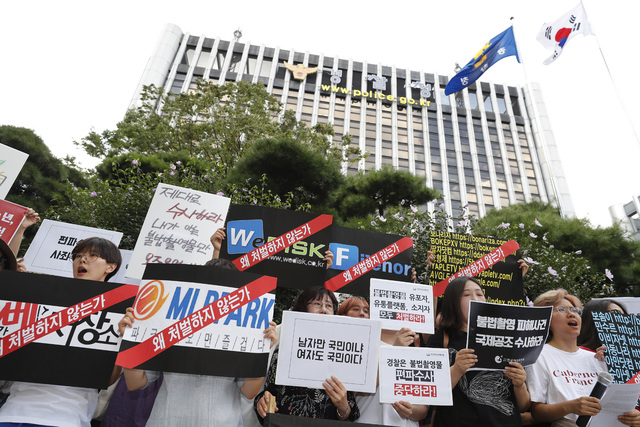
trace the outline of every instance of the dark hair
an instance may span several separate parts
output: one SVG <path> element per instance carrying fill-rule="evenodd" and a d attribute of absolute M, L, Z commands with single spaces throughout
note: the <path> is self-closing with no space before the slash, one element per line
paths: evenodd
<path fill-rule="evenodd" d="M 337 315 L 347 315 L 350 309 L 354 306 L 356 302 L 363 302 L 367 309 L 369 309 L 369 304 L 364 297 L 358 296 L 352 296 L 347 299 L 341 303 L 337 311 Z"/>
<path fill-rule="evenodd" d="M 470 277 L 463 276 L 455 279 L 447 285 L 442 299 L 439 304 L 441 307 L 440 313 L 439 328 L 445 332 L 450 336 L 460 331 L 464 327 L 463 314 L 460 305 L 460 300 L 464 292 L 465 286 L 469 280 L 481 286 L 477 279 Z"/>
<path fill-rule="evenodd" d="M 229 260 L 222 258 L 218 258 L 216 259 L 212 259 L 208 261 L 203 265 L 208 266 L 209 266 L 221 268 L 230 270 L 234 271 L 238 271 L 238 269 L 236 265 L 232 262 Z"/>
<path fill-rule="evenodd" d="M 107 281 L 117 273 L 122 263 L 122 257 L 119 249 L 114 243 L 106 239 L 97 237 L 90 237 L 79 242 L 72 251 L 72 256 L 84 252 L 94 253 L 105 259 L 107 263 L 116 263 L 116 268 L 106 276 L 105 281 Z"/>
<path fill-rule="evenodd" d="M 323 300 L 325 295 L 328 295 L 332 302 L 334 307 L 333 314 L 336 314 L 338 307 L 338 302 L 333 292 L 329 291 L 321 285 L 315 286 L 306 289 L 301 292 L 296 300 L 291 307 L 291 311 L 303 312 L 307 312 L 307 304 L 314 301 L 319 300 Z"/>
<path fill-rule="evenodd" d="M 613 303 L 621 307 L 624 314 L 628 314 L 626 308 L 620 303 L 610 299 L 601 299 L 597 300 L 590 300 L 584 307 L 582 317 L 582 324 L 580 333 L 577 339 L 577 343 L 578 345 L 594 351 L 603 344 L 598 336 L 598 332 L 593 319 L 592 313 L 597 312 L 603 313 L 608 311 L 609 305 Z"/>

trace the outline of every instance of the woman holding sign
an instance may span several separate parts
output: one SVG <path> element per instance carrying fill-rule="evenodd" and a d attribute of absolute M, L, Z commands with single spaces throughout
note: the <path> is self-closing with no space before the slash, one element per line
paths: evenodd
<path fill-rule="evenodd" d="M 48 426 L 72 426 L 89 427 L 98 402 L 98 389 L 20 382 L 13 382 L 8 400 L 0 410 L 0 427 L 30 424 Z M 122 261 L 119 249 L 111 242 L 102 238 L 95 237 L 85 239 L 78 243 L 72 251 L 73 278 L 104 282 L 116 274 Z M 120 373 L 120 368 L 115 368 L 112 377 L 113 383 Z"/>
<path fill-rule="evenodd" d="M 437 332 L 427 341 L 427 347 L 449 349 L 450 360 L 451 384 L 453 388 L 453 406 L 439 406 L 436 411 L 433 425 L 437 427 L 452 426 L 521 426 L 520 412 L 528 409 L 530 403 L 529 396 L 525 382 L 526 376 L 524 368 L 518 362 L 510 362 L 510 366 L 505 367 L 505 371 L 467 371 L 478 362 L 474 350 L 466 348 L 469 305 L 470 301 L 486 301 L 482 290 L 476 278 L 460 277 L 448 284 L 441 302 L 441 313 Z"/>
<path fill-rule="evenodd" d="M 374 394 L 359 394 L 355 397 L 362 416 L 356 422 L 391 426 L 412 427 L 417 427 L 419 421 L 425 418 L 428 409 L 427 405 L 414 405 L 405 401 L 399 401 L 392 404 L 388 403 L 380 403 L 379 387 Z M 351 317 L 369 318 L 369 305 L 365 298 L 357 296 L 353 296 L 343 301 L 338 310 L 338 315 L 343 315 Z M 408 328 L 403 328 L 397 331 L 383 329 L 381 339 L 381 345 L 408 346 L 414 342 L 415 333 Z"/>
<path fill-rule="evenodd" d="M 532 403 L 531 412 L 536 422 L 551 422 L 553 427 L 574 426 L 578 416 L 595 416 L 602 410 L 598 398 L 590 396 L 600 372 L 607 372 L 607 367 L 605 363 L 597 360 L 593 353 L 578 347 L 577 341 L 581 328 L 582 305 L 579 299 L 562 288 L 543 293 L 534 302 L 534 306 L 554 306 L 550 327 L 550 339 L 543 349 L 536 363 L 527 368 L 528 380 Z M 618 420 L 625 425 L 640 426 L 640 412 L 635 410 L 619 416 Z"/>
<path fill-rule="evenodd" d="M 335 377 L 327 378 L 324 384 L 324 390 L 289 386 L 279 386 L 275 384 L 278 356 L 278 349 L 276 349 L 271 360 L 264 390 L 255 397 L 255 410 L 261 424 L 269 411 L 269 406 L 275 398 L 275 412 L 282 414 L 313 418 L 355 421 L 360 416 L 356 402 L 354 393 L 348 392 L 339 379 Z M 315 286 L 304 290 L 298 297 L 290 310 L 294 311 L 332 315 L 337 313 L 338 302 L 334 294 L 322 286 Z"/>

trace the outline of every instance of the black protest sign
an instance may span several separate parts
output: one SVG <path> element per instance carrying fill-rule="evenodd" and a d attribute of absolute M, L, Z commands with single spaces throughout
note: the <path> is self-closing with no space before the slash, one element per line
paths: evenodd
<path fill-rule="evenodd" d="M 264 420 L 264 427 L 340 427 L 345 425 L 344 421 L 327 419 L 312 418 L 287 415 L 275 413 L 269 413 Z M 383 425 L 374 424 L 359 423 L 359 426 L 368 427 L 380 427 Z"/>
<path fill-rule="evenodd" d="M 81 302 L 92 299 L 98 302 L 102 300 L 100 296 L 124 285 L 36 274 L 0 270 L 0 334 L 4 337 L 14 335 L 21 338 L 22 342 L 12 342 L 3 348 L 3 355 L 13 343 L 21 346 L 0 358 L 0 378 L 7 380 L 95 388 L 107 388 L 114 367 L 119 345 L 118 323 L 122 318 L 126 309 L 133 304 L 133 296 L 33 341 L 28 341 L 28 337 L 45 329 L 54 330 L 52 323 L 42 320 L 54 314 L 63 312 L 65 316 L 78 316 L 78 312 L 70 313 L 71 308 Z"/>
<path fill-rule="evenodd" d="M 501 261 L 483 271 L 478 271 L 476 266 L 472 265 L 475 261 L 484 257 L 495 249 L 503 245 L 506 241 L 490 237 L 483 237 L 465 234 L 437 231 L 431 231 L 430 236 L 430 246 L 436 261 L 431 265 L 429 279 L 431 284 L 435 284 L 444 280 L 471 265 L 465 275 L 476 277 L 484 291 L 487 301 L 504 304 L 525 305 L 521 271 L 517 262 L 520 257 L 519 250 L 514 254 L 509 254 Z"/>
<path fill-rule="evenodd" d="M 330 225 L 326 228 L 306 238 L 250 267 L 246 271 L 278 278 L 278 286 L 301 289 L 323 284 L 379 251 L 400 240 L 402 236 Z M 220 257 L 234 260 L 310 221 L 319 216 L 315 214 L 255 206 L 231 205 L 227 218 L 226 231 L 226 239 L 223 243 Z M 412 247 L 391 258 L 384 260 L 380 266 L 359 276 L 339 290 L 343 292 L 365 296 L 369 296 L 369 279 L 376 278 L 410 282 Z M 334 256 L 333 264 L 328 270 L 323 259 L 327 250 L 331 250 Z"/>
<path fill-rule="evenodd" d="M 526 366 L 533 364 L 537 359 L 547 339 L 553 307 L 526 307 L 470 301 L 469 307 L 467 347 L 475 350 L 478 360 L 472 369 L 484 369 L 503 370 L 512 360 Z"/>
<path fill-rule="evenodd" d="M 264 276 L 209 266 L 151 264 L 146 267 L 137 298 L 133 306 L 133 314 L 136 320 L 132 328 L 127 328 L 121 344 L 121 355 L 128 354 L 145 353 L 144 343 L 152 337 L 154 351 L 163 350 L 142 363 L 134 365 L 139 369 L 194 374 L 233 377 L 260 377 L 265 375 L 268 361 L 269 343 L 264 337 L 263 331 L 268 328 L 274 312 L 275 295 L 272 291 L 260 296 L 249 290 L 243 293 L 250 301 L 244 305 L 240 305 L 240 299 L 236 300 L 237 308 L 232 305 L 222 310 L 223 297 L 251 283 L 258 283 Z M 199 312 L 205 307 L 212 308 L 213 304 L 223 312 L 228 313 L 213 323 L 207 325 L 213 318 Z M 166 341 L 162 332 L 168 328 Z M 173 343 L 168 341 L 175 338 Z"/>
<path fill-rule="evenodd" d="M 327 272 L 327 278 L 330 279 L 349 269 L 379 251 L 401 240 L 402 236 L 336 226 L 331 226 L 331 240 L 329 246 L 334 256 L 333 264 Z M 411 259 L 413 251 L 413 246 L 390 258 L 382 261 L 381 265 L 359 276 L 346 285 L 340 288 L 341 292 L 369 297 L 369 283 L 371 278 L 410 282 L 411 278 Z"/>
<path fill-rule="evenodd" d="M 593 312 L 592 315 L 594 323 L 598 332 L 598 336 L 602 344 L 606 346 L 605 359 L 607 365 L 609 369 L 609 373 L 613 376 L 616 383 L 626 383 L 640 371 L 640 318 L 635 315 L 629 315 L 607 312 L 605 313 Z"/>
<path fill-rule="evenodd" d="M 226 238 L 222 245 L 220 257 L 227 259 L 234 260 L 310 221 L 319 216 L 315 214 L 257 206 L 237 205 L 231 205 L 227 216 L 226 231 Z M 324 284 L 326 264 L 323 260 L 325 253 L 329 248 L 330 230 L 326 228 L 308 237 L 248 268 L 247 272 L 278 277 L 278 286 L 302 289 L 311 286 Z"/>

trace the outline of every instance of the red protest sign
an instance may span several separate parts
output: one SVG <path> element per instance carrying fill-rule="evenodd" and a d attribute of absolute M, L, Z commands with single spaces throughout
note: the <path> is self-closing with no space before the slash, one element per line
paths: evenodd
<path fill-rule="evenodd" d="M 9 243 L 22 223 L 28 208 L 4 200 L 0 200 L 0 238 Z"/>

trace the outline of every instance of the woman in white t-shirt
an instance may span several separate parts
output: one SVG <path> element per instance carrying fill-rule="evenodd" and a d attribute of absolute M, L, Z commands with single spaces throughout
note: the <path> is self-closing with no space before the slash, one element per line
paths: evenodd
<path fill-rule="evenodd" d="M 600 372 L 608 370 L 605 363 L 597 360 L 594 353 L 578 348 L 577 339 L 581 329 L 582 304 L 578 298 L 569 294 L 563 288 L 542 293 L 534 302 L 535 306 L 554 306 L 550 327 L 550 339 L 543 349 L 535 364 L 527 368 L 527 385 L 530 391 L 532 404 L 531 411 L 536 422 L 551 422 L 554 427 L 574 426 L 579 415 L 592 416 L 597 415 L 601 410 L 599 399 L 589 396 Z M 634 410 L 617 417 L 621 423 L 631 426 L 640 426 L 640 412 Z"/>

